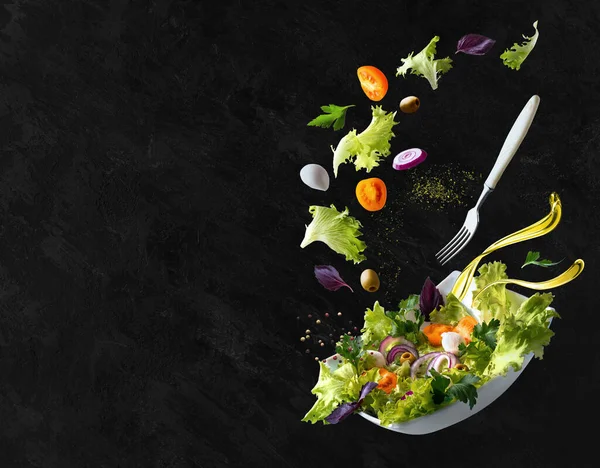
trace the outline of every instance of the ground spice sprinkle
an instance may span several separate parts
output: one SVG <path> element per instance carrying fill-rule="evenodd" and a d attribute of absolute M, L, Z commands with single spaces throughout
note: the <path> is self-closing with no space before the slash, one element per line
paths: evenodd
<path fill-rule="evenodd" d="M 408 200 L 411 202 L 426 208 L 437 210 L 442 209 L 448 206 L 467 206 L 472 200 L 473 192 L 472 188 L 478 185 L 482 175 L 453 166 L 437 166 L 426 167 L 409 173 L 409 187 Z"/>

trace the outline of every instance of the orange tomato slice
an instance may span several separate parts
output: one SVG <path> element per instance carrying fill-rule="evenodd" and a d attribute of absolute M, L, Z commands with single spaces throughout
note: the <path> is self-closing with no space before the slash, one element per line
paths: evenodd
<path fill-rule="evenodd" d="M 383 208 L 387 199 L 387 189 L 385 183 L 380 178 L 368 178 L 360 181 L 356 187 L 356 197 L 363 208 L 369 211 L 377 211 Z"/>
<path fill-rule="evenodd" d="M 387 370 L 383 368 L 380 368 L 379 373 L 382 377 L 378 383 L 377 388 L 383 391 L 388 394 L 393 391 L 397 384 L 398 378 L 396 374 Z"/>
<path fill-rule="evenodd" d="M 424 328 L 422 331 L 426 336 L 431 344 L 435 346 L 442 346 L 442 339 L 441 335 L 446 332 L 454 331 L 454 327 L 450 325 L 440 324 L 436 323 L 432 323 Z"/>
<path fill-rule="evenodd" d="M 468 316 L 461 319 L 458 323 L 454 329 L 455 332 L 460 334 L 464 339 L 467 345 L 471 340 L 471 335 L 476 324 L 478 323 L 476 319 L 470 316 Z"/>
<path fill-rule="evenodd" d="M 357 69 L 358 78 L 362 89 L 368 98 L 373 101 L 381 101 L 388 91 L 388 80 L 381 70 L 373 66 L 363 66 Z"/>

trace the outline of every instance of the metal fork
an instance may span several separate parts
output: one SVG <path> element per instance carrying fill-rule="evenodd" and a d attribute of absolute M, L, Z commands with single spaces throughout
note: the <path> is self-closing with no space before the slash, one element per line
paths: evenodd
<path fill-rule="evenodd" d="M 517 118 L 506 138 L 494 165 L 484 184 L 483 190 L 475 206 L 468 211 L 464 224 L 452 240 L 437 253 L 436 257 L 439 262 L 444 265 L 463 249 L 471 240 L 478 226 L 479 220 L 479 209 L 488 196 L 495 188 L 506 168 L 515 154 L 528 131 L 538 108 L 540 100 L 539 96 L 534 95 L 529 100 Z"/>

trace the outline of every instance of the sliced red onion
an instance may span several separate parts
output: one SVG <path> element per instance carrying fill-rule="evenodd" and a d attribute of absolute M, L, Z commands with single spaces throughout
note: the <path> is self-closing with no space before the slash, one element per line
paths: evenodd
<path fill-rule="evenodd" d="M 379 348 L 379 352 L 385 356 L 389 348 L 390 350 L 393 346 L 400 345 L 408 345 L 414 348 L 415 346 L 413 343 L 403 337 L 397 337 L 387 336 L 380 344 Z"/>
<path fill-rule="evenodd" d="M 427 368 L 426 375 L 431 375 L 430 370 L 434 369 L 439 373 L 444 361 L 446 361 L 448 368 L 452 368 L 458 363 L 458 359 L 454 354 L 448 353 L 441 353 L 440 355 L 431 360 Z"/>
<path fill-rule="evenodd" d="M 425 354 L 416 360 L 415 360 L 411 366 L 411 378 L 416 378 L 416 375 L 421 365 L 433 358 L 443 353 L 440 352 L 433 352 Z"/>
<path fill-rule="evenodd" d="M 408 352 L 412 354 L 417 358 L 419 357 L 418 352 L 413 346 L 407 345 L 397 345 L 392 348 L 388 353 L 386 358 L 388 364 L 392 363 L 399 354 L 403 354 L 404 352 Z"/>
<path fill-rule="evenodd" d="M 404 170 L 412 168 L 423 162 L 427 156 L 426 152 L 418 148 L 406 149 L 408 150 L 403 151 L 396 156 L 393 161 L 393 168 L 397 170 Z"/>
<path fill-rule="evenodd" d="M 458 358 L 455 354 L 450 353 L 446 353 L 448 354 L 450 359 L 450 363 L 449 368 L 453 368 L 454 367 L 459 363 L 459 359 Z"/>

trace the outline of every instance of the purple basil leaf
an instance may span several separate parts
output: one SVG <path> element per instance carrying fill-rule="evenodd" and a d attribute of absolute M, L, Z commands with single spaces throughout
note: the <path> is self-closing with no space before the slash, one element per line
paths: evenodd
<path fill-rule="evenodd" d="M 358 402 L 344 403 L 339 406 L 325 419 L 328 423 L 332 424 L 336 424 L 342 421 L 352 414 L 355 410 L 359 408 L 362 403 L 363 399 L 378 385 L 376 382 L 369 382 L 362 386 Z"/>
<path fill-rule="evenodd" d="M 361 390 L 359 397 L 359 403 L 362 403 L 362 401 L 373 389 L 377 387 L 377 382 L 366 382 L 368 383 L 364 384 Z"/>
<path fill-rule="evenodd" d="M 435 310 L 440 306 L 444 305 L 443 298 L 439 291 L 436 287 L 435 283 L 428 277 L 425 282 L 422 289 L 419 300 L 419 307 L 421 312 L 425 317 L 426 320 L 429 320 L 430 313 Z"/>
<path fill-rule="evenodd" d="M 314 269 L 315 276 L 321 285 L 327 289 L 331 291 L 336 291 L 342 287 L 347 287 L 353 292 L 352 288 L 341 278 L 339 273 L 333 266 L 327 265 L 316 265 Z"/>
<path fill-rule="evenodd" d="M 333 410 L 331 414 L 324 419 L 331 424 L 336 424 L 342 421 L 352 414 L 360 405 L 357 401 L 352 403 L 344 403 L 339 406 L 334 410 Z"/>
<path fill-rule="evenodd" d="M 467 34 L 460 39 L 457 44 L 457 49 L 456 53 L 461 52 L 470 55 L 484 55 L 492 48 L 496 41 L 490 38 L 481 35 L 475 34 Z"/>

